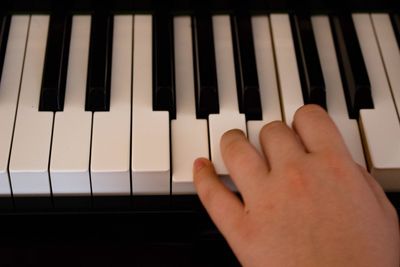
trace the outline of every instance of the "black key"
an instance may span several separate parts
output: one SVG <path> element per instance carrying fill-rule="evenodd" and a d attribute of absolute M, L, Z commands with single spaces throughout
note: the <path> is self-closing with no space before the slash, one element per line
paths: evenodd
<path fill-rule="evenodd" d="M 304 103 L 307 104 L 317 104 L 326 109 L 326 98 L 325 85 L 317 49 L 314 35 L 311 20 L 309 16 L 299 15 L 295 15 L 291 17 L 291 23 L 297 59 L 297 63 L 301 81 Z"/>
<path fill-rule="evenodd" d="M 64 103 L 69 53 L 72 21 L 71 16 L 57 15 L 52 15 L 50 19 L 45 58 L 39 107 L 39 111 L 63 111 Z"/>
<path fill-rule="evenodd" d="M 4 16 L 0 18 L 0 76 L 2 73 L 3 67 L 8 38 L 10 26 L 11 17 L 9 16 Z"/>
<path fill-rule="evenodd" d="M 240 112 L 245 114 L 247 120 L 262 120 L 262 112 L 257 71 L 253 39 L 252 28 L 250 18 L 248 15 L 231 16 L 232 33 L 234 53 L 236 79 L 237 83 L 239 108 Z"/>
<path fill-rule="evenodd" d="M 173 35 L 173 30 L 172 17 L 168 15 L 159 15 L 153 15 L 153 110 L 165 110 L 170 112 L 170 118 L 174 119 L 176 115 L 175 96 L 174 52 Z"/>
<path fill-rule="evenodd" d="M 393 26 L 397 41 L 399 47 L 400 49 L 400 15 L 398 14 L 393 14 L 391 17 L 392 22 Z"/>
<path fill-rule="evenodd" d="M 351 15 L 344 15 L 339 17 L 335 16 L 331 20 L 335 45 L 345 94 L 349 114 L 350 118 L 358 118 L 360 109 L 368 109 L 373 108 L 373 102 L 371 94 L 371 88 L 365 64 L 360 47 L 355 28 Z"/>
<path fill-rule="evenodd" d="M 218 91 L 216 71 L 216 67 L 214 43 L 212 23 L 211 17 L 208 15 L 198 15 L 192 19 L 193 34 L 194 64 L 195 74 L 196 106 L 197 118 L 207 118 L 209 114 L 215 113 L 219 113 Z"/>
<path fill-rule="evenodd" d="M 111 15 L 103 14 L 96 14 L 92 16 L 90 41 L 89 60 L 86 99 L 86 111 L 108 111 L 110 106 L 110 96 L 111 74 L 112 52 L 113 24 L 113 19 Z"/>

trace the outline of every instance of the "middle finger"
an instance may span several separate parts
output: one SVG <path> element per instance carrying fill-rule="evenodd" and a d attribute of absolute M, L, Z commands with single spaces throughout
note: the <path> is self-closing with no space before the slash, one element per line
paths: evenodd
<path fill-rule="evenodd" d="M 306 150 L 300 140 L 296 135 L 294 131 L 291 129 L 284 123 L 280 121 L 275 121 L 270 123 L 269 123 L 263 127 L 260 133 L 260 141 L 263 151 L 271 169 L 279 165 L 283 165 L 289 161 L 290 161 L 306 154 Z"/>

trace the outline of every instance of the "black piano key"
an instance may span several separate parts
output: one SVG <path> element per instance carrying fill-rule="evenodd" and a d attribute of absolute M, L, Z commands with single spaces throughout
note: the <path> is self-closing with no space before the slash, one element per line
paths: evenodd
<path fill-rule="evenodd" d="M 10 26 L 11 17 L 9 16 L 2 16 L 0 19 L 0 76 L 2 73 L 3 67 L 8 38 Z"/>
<path fill-rule="evenodd" d="M 215 54 L 212 21 L 210 15 L 196 15 L 192 20 L 193 33 L 194 65 L 196 82 L 195 83 L 196 108 L 197 118 L 207 118 L 209 114 L 215 113 L 219 113 L 218 89 L 217 80 Z"/>
<path fill-rule="evenodd" d="M 59 15 L 52 15 L 50 19 L 45 58 L 39 106 L 40 111 L 63 111 L 66 83 L 68 64 L 70 41 L 71 36 L 72 18 L 71 16 Z"/>
<path fill-rule="evenodd" d="M 262 112 L 258 78 L 255 55 L 251 21 L 249 15 L 241 15 L 231 16 L 232 33 L 234 53 L 236 79 L 237 83 L 239 108 L 240 112 L 245 114 L 247 120 L 262 120 Z"/>
<path fill-rule="evenodd" d="M 110 95 L 111 75 L 112 53 L 113 23 L 113 19 L 111 15 L 103 14 L 94 14 L 92 17 L 90 43 L 89 58 L 86 100 L 85 111 L 109 111 L 110 105 Z"/>
<path fill-rule="evenodd" d="M 304 103 L 307 104 L 317 104 L 326 109 L 326 98 L 325 85 L 317 49 L 314 35 L 311 20 L 309 16 L 301 15 L 295 15 L 291 17 L 291 23 L 298 66 L 301 81 Z"/>
<path fill-rule="evenodd" d="M 369 79 L 354 25 L 351 15 L 343 15 L 342 17 L 334 16 L 331 21 L 337 57 L 338 57 L 339 67 L 342 79 L 348 110 L 350 118 L 358 118 L 360 109 L 368 109 L 373 108 L 373 102 L 371 94 L 371 88 Z"/>
<path fill-rule="evenodd" d="M 397 41 L 399 47 L 400 49 L 400 15 L 398 14 L 393 14 L 391 17 L 392 22 L 393 26 L 393 27 Z"/>
<path fill-rule="evenodd" d="M 153 110 L 165 110 L 170 112 L 170 118 L 174 119 L 176 115 L 175 94 L 174 54 L 173 33 L 173 29 L 172 16 L 158 14 L 153 16 Z"/>

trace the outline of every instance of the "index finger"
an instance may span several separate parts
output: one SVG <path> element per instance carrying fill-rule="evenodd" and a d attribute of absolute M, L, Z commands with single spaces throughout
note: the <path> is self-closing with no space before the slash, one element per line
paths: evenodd
<path fill-rule="evenodd" d="M 266 177 L 269 171 L 266 162 L 257 151 L 255 147 L 252 146 L 242 131 L 235 129 L 227 132 L 222 136 L 220 145 L 221 147 L 221 151 L 224 162 L 234 183 L 242 195 L 245 202 L 255 194 L 260 191 L 260 186 L 266 181 Z"/>
<path fill-rule="evenodd" d="M 326 111 L 317 105 L 305 105 L 297 110 L 294 116 L 293 124 L 293 128 L 297 133 L 301 139 L 307 151 L 312 153 L 315 152 L 328 152 L 339 153 L 342 155 L 351 157 L 349 152 L 341 135 L 341 134 L 333 121 L 326 112 Z"/>

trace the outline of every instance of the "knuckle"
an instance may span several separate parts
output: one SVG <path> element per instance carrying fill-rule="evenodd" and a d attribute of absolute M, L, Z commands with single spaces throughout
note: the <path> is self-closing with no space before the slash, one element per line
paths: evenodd
<path fill-rule="evenodd" d="M 306 181 L 305 177 L 306 178 L 302 171 L 298 168 L 292 168 L 288 170 L 286 175 L 287 175 L 289 179 L 288 180 L 290 184 L 293 188 L 301 190 L 305 189 L 306 185 L 307 185 Z"/>
<path fill-rule="evenodd" d="M 319 155 L 321 159 L 320 161 L 325 165 L 335 167 L 333 166 L 338 166 L 343 164 L 343 157 L 337 153 L 336 153 L 332 151 L 325 151 L 321 152 L 320 155 Z"/>
<path fill-rule="evenodd" d="M 294 195 L 295 196 L 301 196 L 306 194 L 310 189 L 310 182 L 307 176 L 308 176 L 303 166 L 300 166 L 300 164 L 296 162 L 292 162 L 287 164 L 286 163 L 282 170 L 283 175 L 282 179 L 285 179 L 286 183 L 286 186 L 290 194 Z"/>
<path fill-rule="evenodd" d="M 323 168 L 329 170 L 329 173 L 334 177 L 340 178 L 343 177 L 348 176 L 349 172 L 354 168 L 352 166 L 350 169 L 349 161 L 344 159 L 344 157 L 337 153 L 329 151 L 325 151 L 325 152 L 319 155 L 320 159 L 317 163 Z"/>

